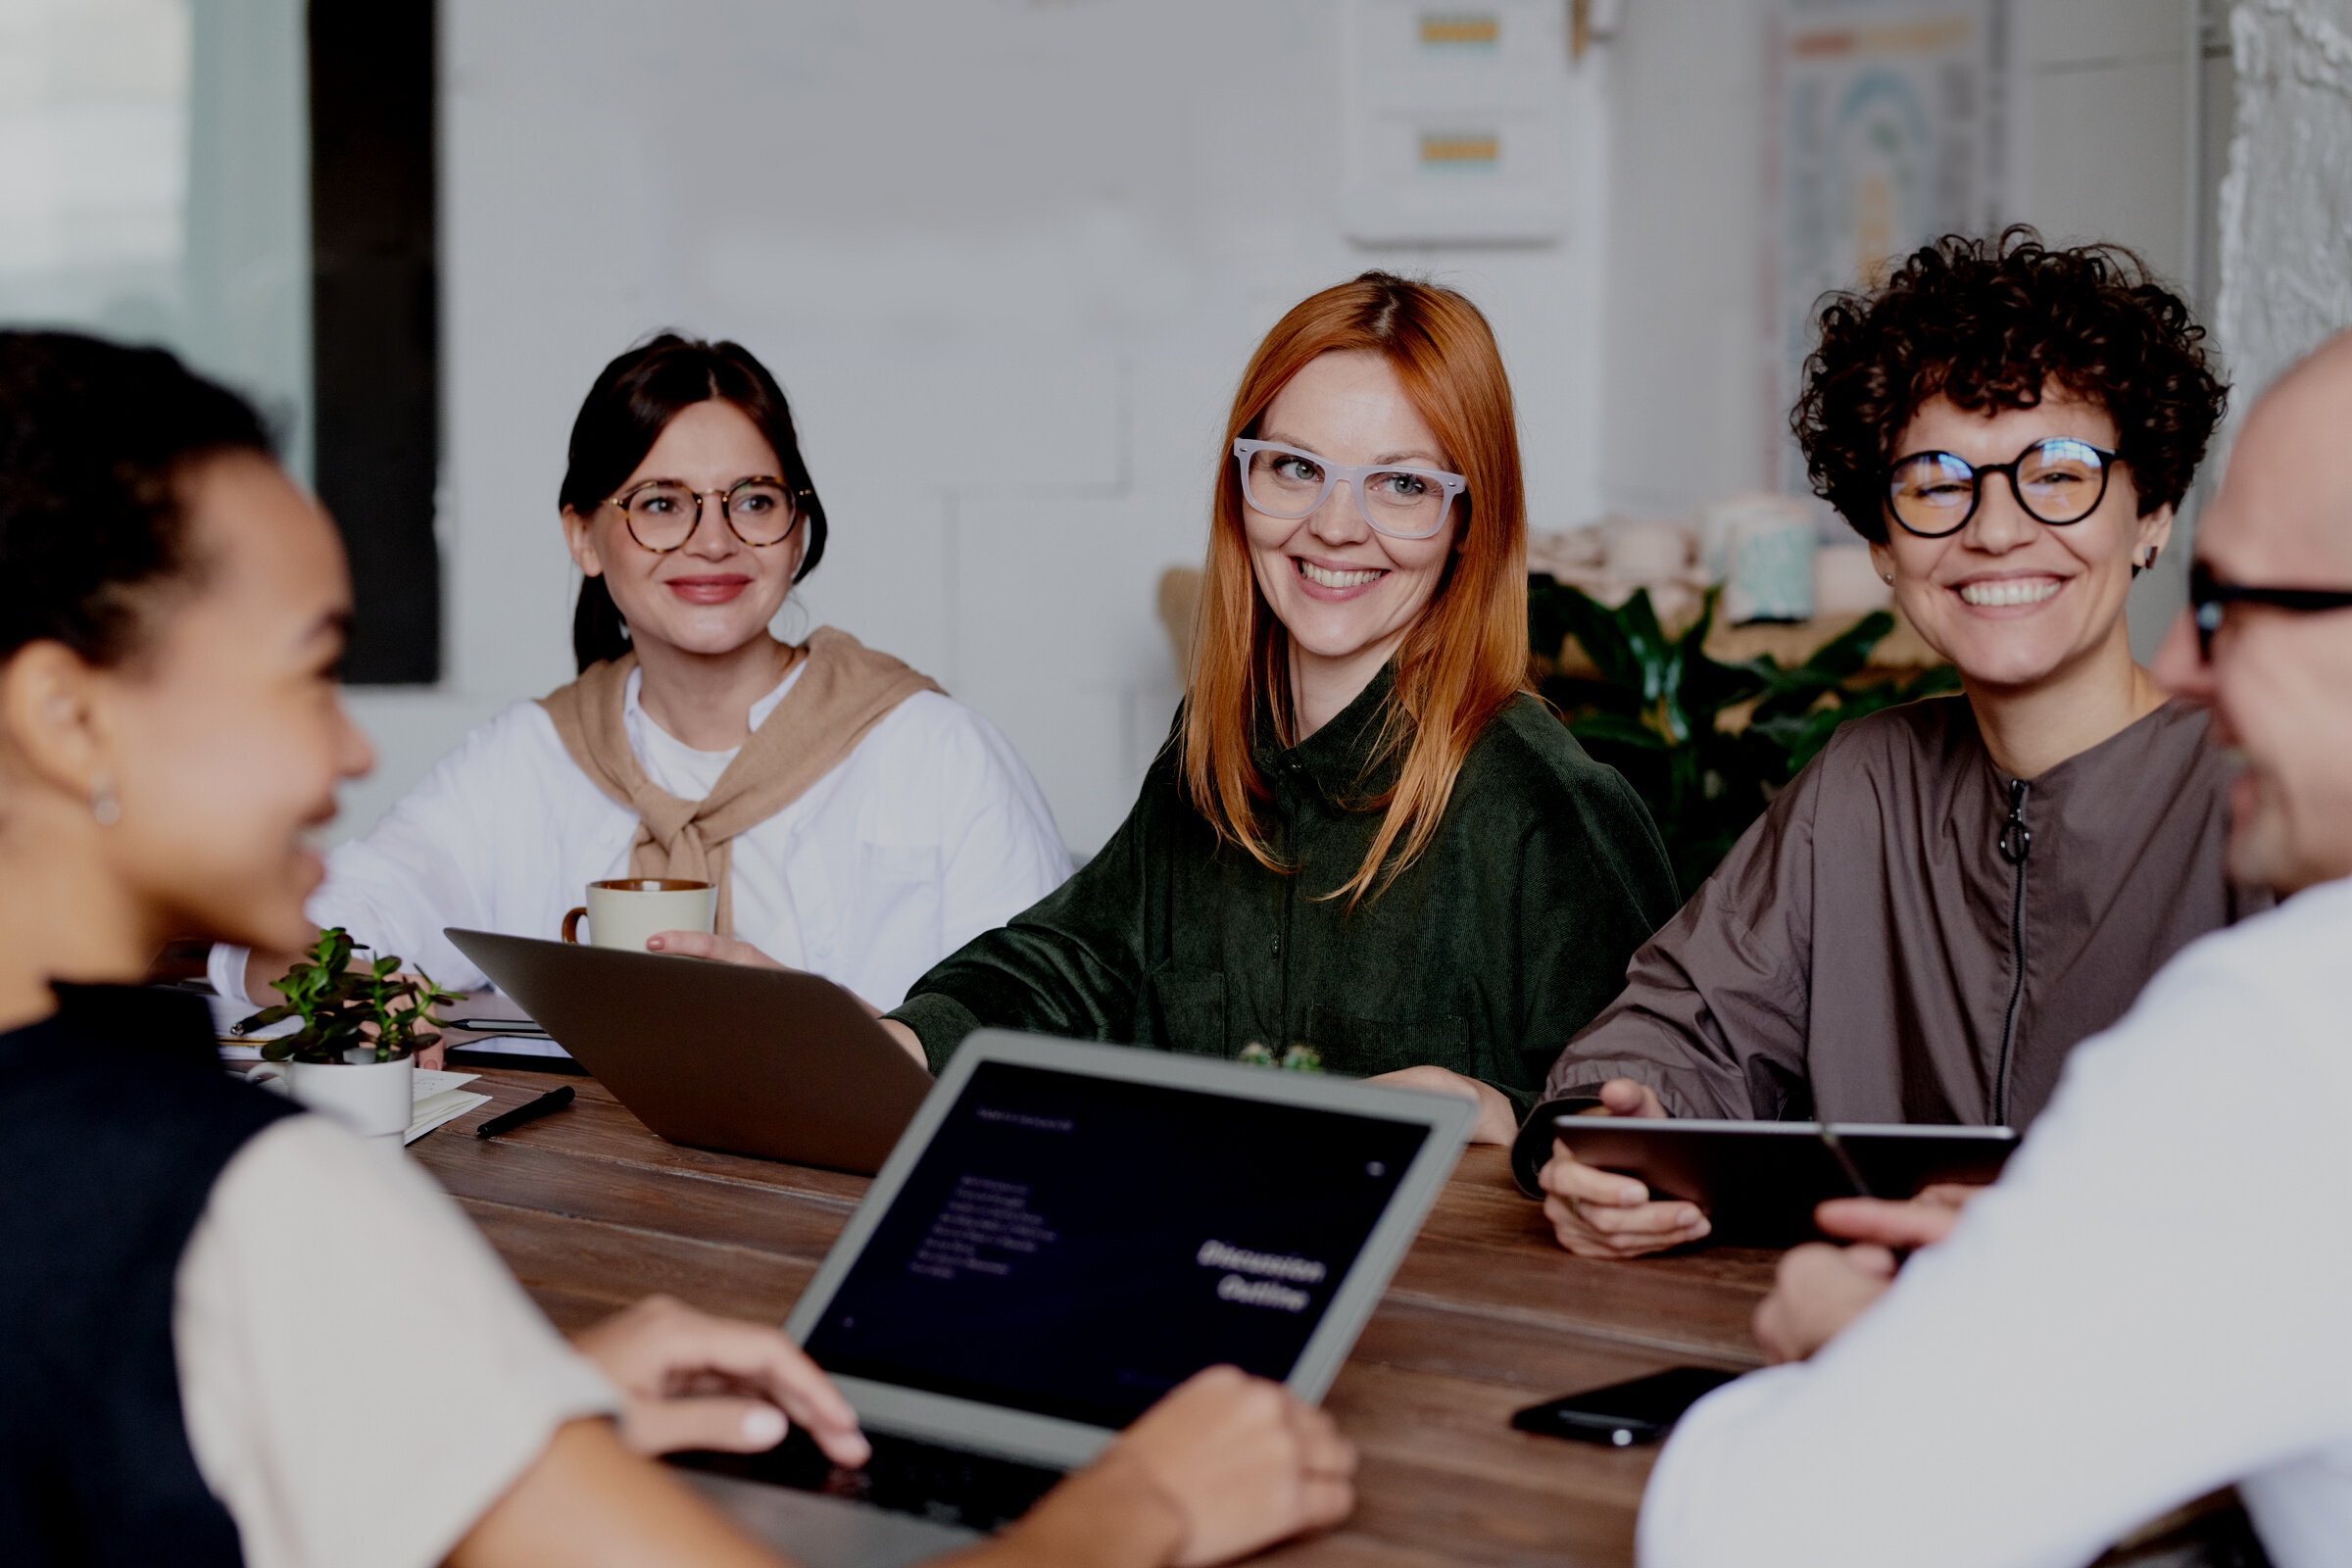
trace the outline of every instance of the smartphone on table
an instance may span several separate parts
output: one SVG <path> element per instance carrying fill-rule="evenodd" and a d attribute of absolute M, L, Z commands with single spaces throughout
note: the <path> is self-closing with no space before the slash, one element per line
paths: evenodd
<path fill-rule="evenodd" d="M 1514 1428 L 1538 1434 L 1617 1446 L 1651 1443 L 1662 1439 L 1689 1406 L 1707 1394 L 1738 1377 L 1740 1373 L 1695 1367 L 1678 1367 L 1638 1379 L 1570 1396 L 1517 1411 L 1512 1418 Z"/>

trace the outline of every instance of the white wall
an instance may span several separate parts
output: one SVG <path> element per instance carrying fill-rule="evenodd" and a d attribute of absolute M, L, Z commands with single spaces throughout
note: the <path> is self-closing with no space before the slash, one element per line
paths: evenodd
<path fill-rule="evenodd" d="M 450 581 L 449 677 L 433 691 L 358 691 L 353 704 L 383 756 L 377 776 L 350 790 L 338 833 L 361 831 L 474 721 L 567 679 L 572 574 L 553 515 L 568 422 L 595 369 L 633 339 L 662 325 L 741 338 L 787 385 L 835 528 L 826 561 L 787 613 L 788 632 L 828 621 L 911 661 L 1006 730 L 1037 773 L 1073 847 L 1096 849 L 1120 819 L 1178 695 L 1151 591 L 1164 565 L 1199 560 L 1221 415 L 1250 347 L 1289 304 L 1373 264 L 1427 271 L 1467 289 L 1493 316 L 1515 378 L 1536 527 L 1563 527 L 1614 509 L 1673 515 L 1758 481 L 1780 407 L 1768 405 L 1758 282 L 1766 0 L 1627 0 L 1616 36 L 1590 53 L 1570 86 L 1579 223 L 1560 246 L 1367 250 L 1338 232 L 1340 0 L 443 0 L 444 539 Z M 2171 276 L 2194 270 L 2186 0 L 2012 0 L 2020 64 L 2015 210 L 2054 238 L 2120 238 Z M 2178 605 L 2185 537 L 2135 593 L 2133 621 L 2144 648 Z"/>
<path fill-rule="evenodd" d="M 1336 228 L 1340 103 L 1337 0 L 806 0 L 784 7 L 753 0 L 443 0 L 443 263 L 447 452 L 441 527 L 451 575 L 449 677 L 437 691 L 353 694 L 383 758 L 377 777 L 349 791 L 339 832 L 361 831 L 473 721 L 569 678 L 568 620 L 575 586 L 553 509 L 570 418 L 596 368 L 639 335 L 662 325 L 742 339 L 772 367 L 790 394 L 833 535 L 787 629 L 830 622 L 912 662 L 1004 729 L 1036 771 L 1073 847 L 1093 851 L 1123 815 L 1178 695 L 1152 590 L 1165 564 L 1199 562 L 1224 407 L 1254 340 L 1298 298 L 1373 265 L 1426 271 L 1465 289 L 1493 318 L 1515 381 L 1536 525 L 1564 526 L 1599 511 L 1605 91 L 1598 53 L 1570 87 L 1586 217 L 1565 244 L 1454 251 L 1354 247 Z"/>
<path fill-rule="evenodd" d="M 1613 63 L 1615 92 L 1602 487 L 1610 507 L 1652 515 L 1684 515 L 1713 497 L 1765 483 L 1768 433 L 1785 425 L 1787 410 L 1767 400 L 1758 267 L 1769 219 L 1762 206 L 1766 0 L 1628 0 Z M 2120 240 L 2196 296 L 2191 121 L 2187 40 L 2194 0 L 2010 0 L 2019 79 L 2011 152 L 2013 214 L 2054 241 Z M 2184 597 L 2185 533 L 2135 591 L 2130 614 L 2144 658 Z"/>

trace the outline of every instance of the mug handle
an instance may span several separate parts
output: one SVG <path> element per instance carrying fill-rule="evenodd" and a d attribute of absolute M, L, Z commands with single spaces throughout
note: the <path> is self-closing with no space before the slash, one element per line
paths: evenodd
<path fill-rule="evenodd" d="M 284 1096 L 292 1097 L 291 1063 L 281 1061 L 271 1061 L 260 1064 L 245 1075 L 247 1082 Z"/>
<path fill-rule="evenodd" d="M 577 933 L 579 921 L 589 913 L 584 906 L 571 908 L 564 916 L 562 927 L 562 940 L 565 943 L 576 944 L 580 941 Z"/>

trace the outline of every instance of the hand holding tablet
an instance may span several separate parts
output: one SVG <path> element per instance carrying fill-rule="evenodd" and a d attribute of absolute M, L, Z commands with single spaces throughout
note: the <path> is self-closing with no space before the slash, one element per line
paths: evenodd
<path fill-rule="evenodd" d="M 1581 1257 L 1631 1258 L 1700 1241 L 1709 1234 L 1709 1220 L 1697 1203 L 1653 1198 L 1646 1183 L 1582 1163 L 1566 1146 L 1554 1140 L 1551 1157 L 1538 1175 L 1545 1213 L 1562 1248 Z M 1598 1095 L 1599 1104 L 1582 1115 L 1662 1119 L 1668 1114 L 1653 1089 L 1635 1080 L 1620 1078 L 1604 1083 Z"/>
<path fill-rule="evenodd" d="M 1541 1177 L 1546 1193 L 1638 1182 L 1649 1201 L 1615 1206 L 1632 1215 L 1690 1208 L 1702 1215 L 1696 1234 L 1734 1245 L 1780 1248 L 1817 1238 L 1816 1205 L 1838 1199 L 1905 1199 L 1936 1185 L 1983 1186 L 1992 1182 L 2018 1141 L 2014 1130 L 2004 1127 L 1735 1121 L 1561 1115 L 1554 1125 L 1557 1152 Z M 1608 1250 L 1580 1247 L 1555 1214 L 1563 1245 L 1583 1255 L 1628 1256 L 1681 1243 L 1639 1244 L 1644 1233 L 1629 1224 L 1610 1232 L 1592 1218 L 1597 1204 L 1579 1199 L 1573 1209 Z"/>
<path fill-rule="evenodd" d="M 1708 1239 L 1751 1246 L 1787 1246 L 1817 1237 L 1813 1206 L 1838 1200 L 1906 1199 L 1941 1182 L 1976 1187 L 1991 1182 L 2017 1140 L 2011 1129 L 1950 1126 L 1682 1120 L 1669 1118 L 1654 1090 L 1623 1077 L 1603 1084 L 1586 1111 L 1552 1117 L 1552 1154 L 1536 1179 L 1556 1237 L 1563 1249 L 1587 1258 L 1631 1258 Z"/>

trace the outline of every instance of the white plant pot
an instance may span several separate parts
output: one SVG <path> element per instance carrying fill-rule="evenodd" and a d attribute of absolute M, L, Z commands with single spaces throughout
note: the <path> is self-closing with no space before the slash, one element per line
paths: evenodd
<path fill-rule="evenodd" d="M 349 1063 L 267 1062 L 248 1075 L 250 1081 L 287 1093 L 306 1108 L 336 1118 L 361 1137 L 400 1141 L 414 1118 L 414 1057 L 405 1057 L 389 1062 Z"/>

